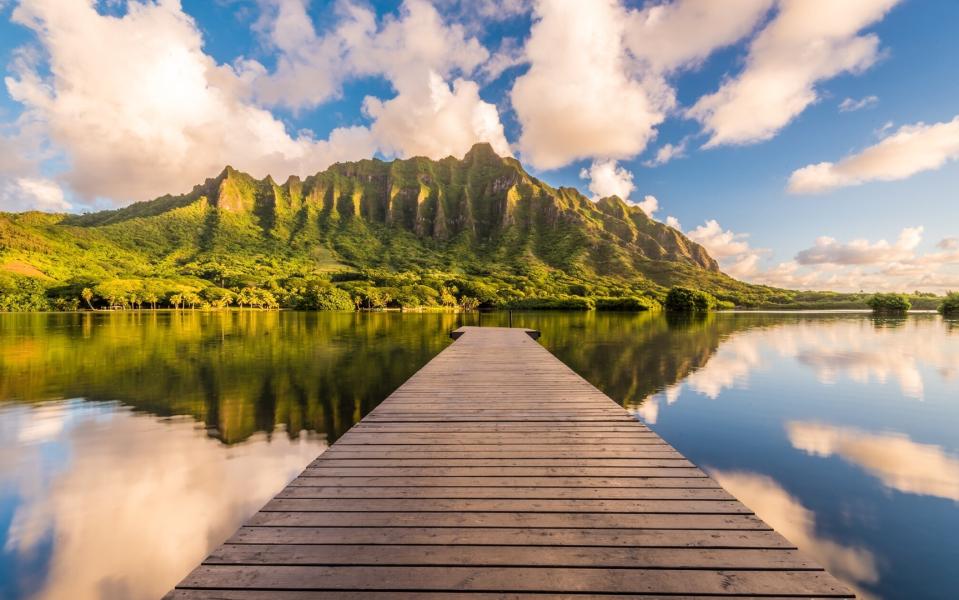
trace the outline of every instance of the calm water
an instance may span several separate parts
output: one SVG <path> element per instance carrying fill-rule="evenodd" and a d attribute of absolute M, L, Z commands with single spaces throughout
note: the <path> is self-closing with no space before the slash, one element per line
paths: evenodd
<path fill-rule="evenodd" d="M 155 598 L 160 596 L 312 459 L 448 343 L 447 331 L 478 316 L 436 315 L 275 313 L 276 312 L 0 315 L 0 598 Z M 931 314 L 881 320 L 858 314 L 718 314 L 696 322 L 646 314 L 514 314 L 513 325 L 541 329 L 545 347 L 648 423 L 689 458 L 704 467 L 772 525 L 865 595 L 882 598 L 954 598 L 959 585 L 959 354 L 959 324 Z M 506 315 L 482 315 L 482 325 L 506 324 Z"/>

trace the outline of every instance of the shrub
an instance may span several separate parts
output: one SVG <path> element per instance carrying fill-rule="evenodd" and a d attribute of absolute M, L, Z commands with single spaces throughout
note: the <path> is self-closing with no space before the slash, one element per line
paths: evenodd
<path fill-rule="evenodd" d="M 911 308 L 911 304 L 908 298 L 904 294 L 886 293 L 877 293 L 868 299 L 866 303 L 875 313 L 902 313 L 907 311 Z"/>
<path fill-rule="evenodd" d="M 951 316 L 959 315 L 959 292 L 949 292 L 944 300 L 938 309 L 941 314 Z"/>
<path fill-rule="evenodd" d="M 592 310 L 594 306 L 593 300 L 589 298 L 573 296 L 562 296 L 560 297 L 540 297 L 517 299 L 509 303 L 508 307 L 515 310 Z"/>
<path fill-rule="evenodd" d="M 711 295 L 703 291 L 682 287 L 674 287 L 668 292 L 665 302 L 665 307 L 667 311 L 676 312 L 707 312 L 714 309 L 717 303 L 715 298 Z"/>
<path fill-rule="evenodd" d="M 646 297 L 601 297 L 595 299 L 595 306 L 596 310 L 605 311 L 642 311 L 657 310 L 662 307 L 656 300 Z"/>

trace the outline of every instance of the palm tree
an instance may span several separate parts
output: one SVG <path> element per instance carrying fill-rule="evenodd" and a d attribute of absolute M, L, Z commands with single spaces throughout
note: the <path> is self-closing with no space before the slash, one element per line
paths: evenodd
<path fill-rule="evenodd" d="M 151 292 L 145 295 L 143 299 L 146 302 L 151 304 L 153 310 L 156 310 L 156 304 L 159 299 L 157 294 Z"/>
<path fill-rule="evenodd" d="M 81 292 L 81 297 L 88 305 L 91 310 L 95 310 L 91 302 L 94 295 L 92 290 L 89 288 L 83 288 Z"/>
<path fill-rule="evenodd" d="M 174 309 L 179 309 L 179 307 L 183 301 L 183 296 L 180 294 L 172 294 L 169 299 L 170 304 L 172 305 Z"/>

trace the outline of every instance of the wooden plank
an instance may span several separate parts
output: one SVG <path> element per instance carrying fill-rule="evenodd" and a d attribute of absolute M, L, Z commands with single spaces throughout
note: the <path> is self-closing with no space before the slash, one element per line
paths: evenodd
<path fill-rule="evenodd" d="M 320 463 L 316 466 L 309 466 L 303 472 L 303 477 L 378 477 L 382 476 L 403 477 L 459 477 L 480 478 L 491 477 L 499 479 L 506 477 L 598 477 L 613 478 L 662 477 L 683 478 L 706 477 L 704 472 L 694 467 L 652 467 L 648 468 L 636 467 L 514 467 L 501 466 L 491 467 L 474 466 L 454 467 L 441 466 L 427 467 L 378 467 L 362 466 L 341 468 Z"/>
<path fill-rule="evenodd" d="M 662 500 L 658 499 L 636 500 L 614 499 L 610 500 L 580 499 L 567 500 L 557 499 L 409 499 L 328 499 L 306 498 L 274 498 L 260 510 L 267 512 L 355 512 L 359 511 L 380 512 L 439 512 L 570 513 L 574 512 L 595 513 L 645 513 L 650 514 L 677 513 L 752 514 L 750 510 L 738 501 L 724 500 Z"/>
<path fill-rule="evenodd" d="M 521 592 L 643 593 L 714 594 L 719 590 L 732 594 L 809 595 L 819 597 L 849 597 L 849 591 L 822 571 L 675 570 L 663 569 L 548 568 L 496 567 L 349 566 L 201 565 L 180 584 L 184 588 L 230 588 L 327 590 L 334 589 L 373 590 Z"/>
<path fill-rule="evenodd" d="M 692 463 L 683 458 L 664 458 L 578 459 L 534 459 L 512 458 L 425 458 L 416 456 L 403 458 L 339 458 L 322 456 L 308 466 L 312 468 L 329 467 L 343 468 L 358 467 L 375 467 L 379 468 L 390 467 L 484 467 L 488 468 L 507 467 L 534 467 L 538 468 L 561 467 L 576 467 L 581 468 L 600 467 L 623 468 L 684 467 L 693 467 Z"/>
<path fill-rule="evenodd" d="M 794 549 L 705 549 L 695 548 L 571 547 L 512 546 L 508 547 L 429 545 L 328 545 L 306 544 L 227 544 L 214 551 L 204 562 L 208 564 L 309 565 L 372 565 L 495 566 L 524 567 L 543 566 L 564 567 L 667 568 L 757 570 L 822 570 Z"/>
<path fill-rule="evenodd" d="M 430 362 L 305 469 L 166 597 L 172 600 L 440 599 L 568 598 L 747 597 L 849 597 L 848 590 L 657 435 L 551 355 L 522 330 L 464 328 L 459 339 Z"/>
<path fill-rule="evenodd" d="M 715 488 L 720 486 L 712 478 L 706 477 L 683 478 L 667 477 L 624 477 L 614 478 L 592 477 L 412 477 L 340 477 L 303 475 L 293 480 L 289 486 L 314 486 L 318 485 L 351 487 L 384 486 L 393 486 L 446 487 L 453 486 L 486 487 L 520 486 L 529 487 L 577 487 L 638 488 L 651 487 L 674 488 Z"/>
<path fill-rule="evenodd" d="M 477 499 L 488 498 L 511 499 L 622 499 L 638 500 L 645 499 L 694 500 L 729 500 L 734 499 L 729 493 L 719 487 L 707 488 L 582 488 L 512 487 L 503 486 L 491 487 L 379 487 L 371 486 L 355 487 L 303 486 L 289 486 L 277 494 L 276 498 L 466 498 Z"/>
<path fill-rule="evenodd" d="M 449 600 L 452 595 L 448 592 L 422 592 L 366 590 L 360 591 L 341 590 L 329 591 L 259 590 L 224 589 L 207 590 L 187 589 L 177 589 L 170 592 L 163 600 Z M 456 592 L 454 598 L 458 600 L 610 600 L 610 595 L 550 593 L 546 594 L 530 593 L 474 592 Z M 693 600 L 703 596 L 643 594 L 615 594 L 616 600 Z M 755 599 L 755 595 L 744 596 L 738 595 L 721 595 L 723 599 L 734 600 Z M 762 596 L 766 600 L 794 600 L 797 596 Z"/>
<path fill-rule="evenodd" d="M 769 529 L 768 525 L 753 515 L 745 514 L 726 515 L 704 514 L 669 514 L 637 513 L 633 514 L 577 513 L 480 512 L 458 513 L 433 512 L 389 513 L 359 512 L 269 512 L 261 511 L 252 516 L 247 522 L 247 526 L 320 527 L 455 527 L 461 528 L 482 527 L 526 527 L 549 528 L 572 527 L 590 528 L 705 529 Z"/>
<path fill-rule="evenodd" d="M 241 527 L 227 543 L 236 544 L 370 544 L 479 545 L 502 547 L 517 545 L 594 547 L 667 547 L 781 549 L 795 548 L 790 542 L 772 530 L 743 530 L 705 529 L 701 530 L 613 529 L 557 529 L 530 527 L 496 528 L 441 528 L 419 527 L 398 528 L 388 527 L 360 527 L 310 527 Z"/>

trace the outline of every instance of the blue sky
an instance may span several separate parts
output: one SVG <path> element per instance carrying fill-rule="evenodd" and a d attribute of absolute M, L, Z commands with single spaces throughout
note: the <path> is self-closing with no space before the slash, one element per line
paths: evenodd
<path fill-rule="evenodd" d="M 0 0 L 0 57 L 6 73 L 0 96 L 0 210 L 92 210 L 187 190 L 228 163 L 261 176 L 305 175 L 335 162 L 368 156 L 461 155 L 475 141 L 489 141 L 550 184 L 576 186 L 589 196 L 621 195 L 705 245 L 732 276 L 794 288 L 959 290 L 959 35 L 959 3 L 933 0 L 738 0 L 734 2 L 594 0 L 411 0 L 383 2 L 304 0 Z M 683 149 L 670 160 L 655 160 L 666 146 Z"/>

